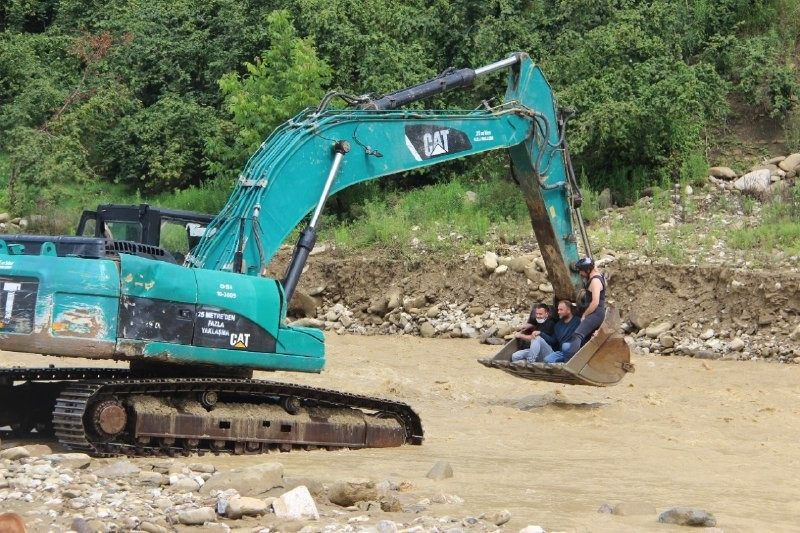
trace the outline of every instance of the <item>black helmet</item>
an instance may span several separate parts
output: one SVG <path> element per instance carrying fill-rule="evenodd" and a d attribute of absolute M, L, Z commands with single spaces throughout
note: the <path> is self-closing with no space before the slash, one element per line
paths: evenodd
<path fill-rule="evenodd" d="M 594 262 L 592 258 L 588 257 L 584 257 L 575 262 L 574 267 L 576 271 L 583 272 L 590 272 L 594 267 Z"/>

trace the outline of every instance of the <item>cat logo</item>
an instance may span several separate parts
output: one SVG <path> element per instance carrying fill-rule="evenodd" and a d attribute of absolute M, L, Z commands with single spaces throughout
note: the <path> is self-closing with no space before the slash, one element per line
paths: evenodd
<path fill-rule="evenodd" d="M 448 139 L 449 129 L 442 129 L 444 130 L 439 130 L 432 133 L 426 133 L 423 137 L 423 144 L 425 155 L 429 157 L 445 154 L 449 152 L 448 143 Z"/>
<path fill-rule="evenodd" d="M 421 161 L 453 154 L 471 149 L 472 146 L 467 135 L 463 131 L 434 124 L 415 124 L 405 126 L 405 143 L 411 154 L 416 161 Z"/>
<path fill-rule="evenodd" d="M 241 349 L 249 347 L 249 341 L 250 333 L 230 333 L 230 345 L 235 348 Z"/>

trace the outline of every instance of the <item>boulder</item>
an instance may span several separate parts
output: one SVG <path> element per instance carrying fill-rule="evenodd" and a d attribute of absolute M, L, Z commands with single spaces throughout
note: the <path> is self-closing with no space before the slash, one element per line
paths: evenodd
<path fill-rule="evenodd" d="M 353 479 L 335 483 L 329 487 L 328 498 L 333 503 L 345 507 L 349 507 L 360 501 L 375 501 L 379 498 L 377 487 L 373 481 L 366 479 Z"/>
<path fill-rule="evenodd" d="M 719 179 L 732 180 L 737 178 L 737 173 L 730 168 L 722 166 L 712 167 L 709 170 L 709 175 Z"/>
<path fill-rule="evenodd" d="M 785 159 L 777 164 L 783 170 L 787 172 L 793 171 L 797 172 L 800 167 L 800 153 L 793 153 L 785 158 Z"/>
<path fill-rule="evenodd" d="M 300 486 L 288 491 L 272 502 L 273 511 L 278 518 L 295 520 L 308 519 L 319 520 L 319 513 L 315 503 L 311 495 L 305 486 Z"/>
<path fill-rule="evenodd" d="M 777 156 L 764 161 L 763 165 L 764 164 L 767 165 L 769 164 L 776 165 L 785 160 L 787 158 L 784 156 Z"/>
<path fill-rule="evenodd" d="M 477 195 L 478 194 L 473 191 L 466 191 L 464 201 L 471 204 L 477 202 Z"/>
<path fill-rule="evenodd" d="M 283 468 L 282 464 L 268 462 L 222 472 L 217 472 L 201 487 L 200 492 L 206 494 L 214 490 L 235 489 L 239 494 L 256 496 L 264 493 L 276 487 L 282 486 L 283 480 Z"/>
<path fill-rule="evenodd" d="M 439 314 L 441 311 L 438 305 L 434 305 L 427 310 L 426 315 L 429 318 L 436 318 Z"/>
<path fill-rule="evenodd" d="M 0 213 L 0 223 L 4 223 L 9 222 L 10 218 L 10 214 L 6 212 L 2 212 L 4 213 Z"/>
<path fill-rule="evenodd" d="M 244 516 L 259 516 L 267 513 L 268 509 L 267 503 L 261 499 L 249 497 L 233 496 L 228 501 L 225 510 L 225 515 L 227 518 L 238 519 Z"/>
<path fill-rule="evenodd" d="M 526 268 L 527 267 L 532 264 L 532 259 L 528 256 L 513 257 L 508 263 L 508 267 L 513 271 L 519 273 L 524 273 Z"/>
<path fill-rule="evenodd" d="M 735 188 L 743 192 L 758 193 L 762 193 L 768 190 L 771 182 L 771 171 L 767 169 L 762 169 L 748 173 L 736 180 L 733 184 Z"/>
<path fill-rule="evenodd" d="M 12 461 L 30 457 L 30 453 L 25 447 L 21 446 L 17 446 L 0 451 L 0 459 L 12 460 Z"/>
<path fill-rule="evenodd" d="M 542 283 L 538 286 L 538 290 L 541 292 L 546 293 L 553 293 L 554 291 L 552 284 L 548 282 L 544 283 Z"/>
<path fill-rule="evenodd" d="M 800 340 L 800 325 L 799 323 L 789 335 L 790 340 Z"/>
<path fill-rule="evenodd" d="M 434 465 L 426 475 L 429 478 L 438 481 L 448 478 L 453 478 L 453 470 L 451 466 L 448 462 L 440 461 Z"/>
<path fill-rule="evenodd" d="M 700 339 L 704 340 L 708 340 L 715 336 L 716 334 L 714 330 L 710 328 L 708 329 L 707 329 L 700 335 Z"/>
<path fill-rule="evenodd" d="M 655 339 L 661 335 L 672 329 L 673 325 L 671 322 L 661 322 L 659 324 L 647 327 L 645 330 L 645 334 L 650 338 Z"/>
<path fill-rule="evenodd" d="M 436 328 L 429 322 L 425 322 L 420 325 L 420 335 L 425 338 L 431 338 L 435 336 L 436 332 Z"/>
<path fill-rule="evenodd" d="M 494 271 L 495 274 L 497 274 L 501 275 L 507 273 L 509 269 L 509 265 L 499 265 Z"/>
<path fill-rule="evenodd" d="M 207 522 L 216 522 L 217 517 L 213 508 L 209 507 L 203 507 L 195 509 L 185 510 L 178 513 L 178 521 L 184 525 L 202 525 Z"/>
<path fill-rule="evenodd" d="M 425 306 L 427 302 L 425 295 L 417 295 L 419 296 L 409 297 L 403 299 L 403 308 L 407 311 L 411 309 L 419 309 Z"/>
<path fill-rule="evenodd" d="M 741 351 L 745 345 L 744 341 L 739 337 L 732 339 L 728 344 L 728 350 L 735 352 Z"/>
<path fill-rule="evenodd" d="M 658 520 L 660 523 L 675 524 L 684 526 L 705 527 L 716 527 L 716 520 L 714 516 L 706 511 L 701 509 L 685 507 L 675 507 L 660 514 Z"/>

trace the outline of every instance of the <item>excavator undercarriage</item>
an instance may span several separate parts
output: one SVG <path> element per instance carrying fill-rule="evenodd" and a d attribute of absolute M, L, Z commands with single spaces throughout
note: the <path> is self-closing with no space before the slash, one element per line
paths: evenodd
<path fill-rule="evenodd" d="M 387 447 L 421 443 L 423 433 L 419 416 L 407 405 L 399 402 L 299 385 L 251 379 L 197 377 L 165 378 L 132 376 L 127 369 L 68 368 L 24 369 L 0 369 L 0 425 L 9 425 L 20 437 L 34 429 L 40 434 L 54 433 L 59 442 L 70 449 L 96 455 L 141 455 L 193 453 L 261 453 L 273 450 Z M 25 409 L 19 409 L 20 402 L 24 402 Z"/>

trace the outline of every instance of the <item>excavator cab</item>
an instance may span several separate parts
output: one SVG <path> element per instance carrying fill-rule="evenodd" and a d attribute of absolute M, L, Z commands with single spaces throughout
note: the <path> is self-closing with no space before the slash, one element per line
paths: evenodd
<path fill-rule="evenodd" d="M 630 350 L 621 333 L 621 325 L 618 311 L 612 307 L 607 307 L 605 319 L 596 332 L 568 362 L 555 364 L 543 363 L 511 362 L 511 355 L 519 349 L 517 339 L 512 339 L 494 357 L 477 360 L 485 366 L 502 370 L 516 377 L 532 380 L 554 382 L 574 385 L 603 386 L 615 385 L 629 372 L 634 372 L 634 367 L 630 362 Z"/>

